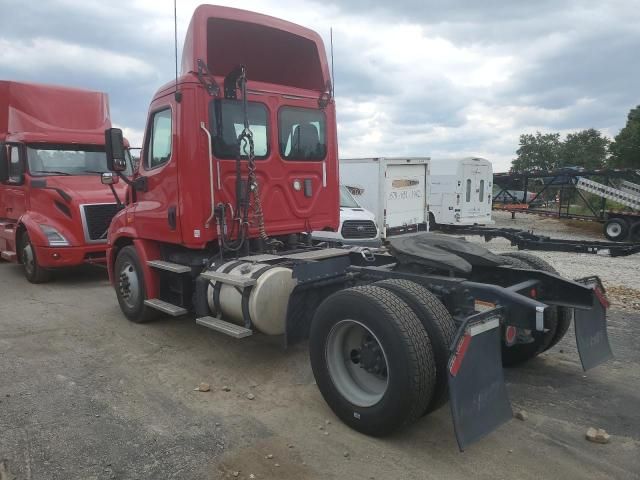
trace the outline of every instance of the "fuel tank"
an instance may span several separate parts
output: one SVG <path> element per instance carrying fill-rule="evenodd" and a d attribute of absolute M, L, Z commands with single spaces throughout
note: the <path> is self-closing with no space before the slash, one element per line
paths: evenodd
<path fill-rule="evenodd" d="M 240 325 L 245 325 L 245 318 L 243 314 L 243 303 L 253 328 L 267 335 L 284 335 L 287 307 L 290 295 L 296 284 L 296 280 L 292 278 L 292 269 L 284 267 L 260 263 L 243 262 L 234 260 L 212 268 L 211 271 L 255 279 L 256 285 L 244 289 L 228 284 L 222 283 L 216 294 L 216 281 L 211 281 L 208 291 L 208 299 L 209 307 L 213 313 L 227 321 Z"/>

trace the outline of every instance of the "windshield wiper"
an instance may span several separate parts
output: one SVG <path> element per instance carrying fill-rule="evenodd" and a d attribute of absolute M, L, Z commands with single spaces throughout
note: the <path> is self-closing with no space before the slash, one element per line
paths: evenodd
<path fill-rule="evenodd" d="M 100 174 L 101 175 L 106 172 L 101 171 L 87 170 L 83 170 L 82 173 Z"/>
<path fill-rule="evenodd" d="M 59 171 L 55 171 L 49 170 L 45 171 L 37 170 L 32 170 L 31 173 L 51 174 L 56 175 L 60 175 L 69 176 L 72 174 L 71 173 Z"/>

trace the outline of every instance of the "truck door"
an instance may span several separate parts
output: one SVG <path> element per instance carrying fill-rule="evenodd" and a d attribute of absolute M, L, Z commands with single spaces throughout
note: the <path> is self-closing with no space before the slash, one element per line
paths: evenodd
<path fill-rule="evenodd" d="M 0 187 L 3 191 L 0 206 L 0 218 L 13 222 L 18 220 L 26 211 L 26 195 L 24 181 L 24 157 L 21 146 L 16 145 L 8 145 L 9 179 Z"/>
<path fill-rule="evenodd" d="M 420 224 L 426 222 L 426 180 L 427 164 L 389 164 L 386 169 L 385 180 L 385 191 L 386 195 L 385 204 L 386 218 L 385 222 L 386 227 L 391 228 Z"/>
<path fill-rule="evenodd" d="M 169 104 L 157 104 L 150 114 L 145 136 L 139 171 L 142 176 L 146 177 L 147 187 L 146 192 L 138 189 L 136 193 L 137 201 L 135 212 L 135 223 L 139 237 L 164 242 L 177 243 L 181 242 L 181 233 L 178 208 L 178 189 L 177 174 L 175 120 L 173 110 Z"/>

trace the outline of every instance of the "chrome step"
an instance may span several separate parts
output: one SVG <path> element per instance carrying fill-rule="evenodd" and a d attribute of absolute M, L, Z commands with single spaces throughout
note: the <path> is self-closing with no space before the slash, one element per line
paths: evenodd
<path fill-rule="evenodd" d="M 149 299 L 144 301 L 144 304 L 150 307 L 172 316 L 180 316 L 188 313 L 187 310 L 181 307 L 164 301 L 156 298 L 157 299 Z"/>
<path fill-rule="evenodd" d="M 204 316 L 206 317 L 197 318 L 195 323 L 225 334 L 235 338 L 243 338 L 252 335 L 252 330 L 246 328 L 211 316 Z"/>
<path fill-rule="evenodd" d="M 212 271 L 207 271 L 200 274 L 200 276 L 212 281 L 220 282 L 226 284 L 239 287 L 244 288 L 255 285 L 257 281 L 256 279 L 230 274 Z"/>
<path fill-rule="evenodd" d="M 167 271 L 180 274 L 185 273 L 190 273 L 192 269 L 188 266 L 161 260 L 147 260 L 147 265 L 151 267 Z"/>
<path fill-rule="evenodd" d="M 0 258 L 1 258 L 7 261 L 11 261 L 11 262 L 16 260 L 17 256 L 16 252 L 8 251 L 4 251 L 0 253 Z"/>

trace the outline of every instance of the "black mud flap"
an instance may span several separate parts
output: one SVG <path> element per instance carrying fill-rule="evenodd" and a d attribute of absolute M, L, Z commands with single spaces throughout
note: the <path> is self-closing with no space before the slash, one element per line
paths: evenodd
<path fill-rule="evenodd" d="M 593 289 L 593 306 L 589 309 L 574 309 L 574 322 L 577 347 L 583 368 L 586 371 L 612 358 L 613 354 L 608 338 L 606 313 L 609 305 L 604 288 L 600 279 L 594 276 L 575 280 Z"/>
<path fill-rule="evenodd" d="M 469 317 L 461 326 L 456 337 L 448 365 L 448 379 L 450 404 L 457 442 L 461 451 L 474 442 L 480 439 L 511 419 L 513 415 L 504 380 L 501 356 L 501 346 L 500 309 L 494 309 Z"/>
<path fill-rule="evenodd" d="M 607 331 L 606 308 L 600 301 L 595 301 L 592 309 L 586 310 L 575 310 L 574 317 L 575 333 L 577 346 L 583 369 L 586 371 L 614 357 L 613 356 L 608 337 Z"/>

